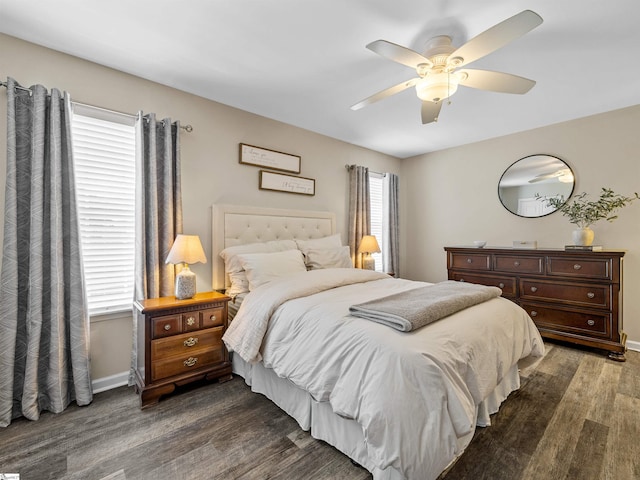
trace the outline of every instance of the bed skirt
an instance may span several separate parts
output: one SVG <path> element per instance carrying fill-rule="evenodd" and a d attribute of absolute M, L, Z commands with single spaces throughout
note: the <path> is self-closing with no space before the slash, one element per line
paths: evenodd
<path fill-rule="evenodd" d="M 362 429 L 357 422 L 334 414 L 329 402 L 316 402 L 308 393 L 294 385 L 291 381 L 277 376 L 271 369 L 267 368 L 261 363 L 249 364 L 236 355 L 232 360 L 233 373 L 242 376 L 253 391 L 264 395 L 295 420 L 303 430 L 309 431 L 312 436 L 333 446 L 372 473 L 374 480 L 406 480 L 402 474 L 391 466 L 383 470 L 376 467 L 368 456 Z M 484 427 L 490 425 L 490 415 L 497 412 L 501 404 L 510 393 L 520 388 L 520 379 L 518 365 L 514 365 L 493 392 L 478 406 L 476 425 Z M 473 431 L 458 440 L 458 452 L 462 453 L 473 437 Z"/>

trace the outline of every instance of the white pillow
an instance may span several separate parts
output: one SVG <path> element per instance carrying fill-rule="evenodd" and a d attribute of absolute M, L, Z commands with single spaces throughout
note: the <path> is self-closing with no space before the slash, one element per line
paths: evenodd
<path fill-rule="evenodd" d="M 288 251 L 269 253 L 254 253 L 238 255 L 239 260 L 246 272 L 249 283 L 249 291 L 254 290 L 260 286 L 273 280 L 287 276 L 295 273 L 307 271 L 301 252 L 298 250 L 288 250 Z"/>
<path fill-rule="evenodd" d="M 296 243 L 292 240 L 274 240 L 269 242 L 240 245 L 225 248 L 220 254 L 225 263 L 225 272 L 228 274 L 242 271 L 242 266 L 238 258 L 238 254 L 276 252 L 296 249 Z"/>
<path fill-rule="evenodd" d="M 342 246 L 340 234 L 335 234 L 328 236 L 324 237 L 315 239 L 304 240 L 300 240 L 296 239 L 297 248 L 307 257 L 307 251 L 311 249 L 321 249 L 338 247 Z"/>
<path fill-rule="evenodd" d="M 240 294 L 249 292 L 249 282 L 245 271 L 243 270 L 239 272 L 233 272 L 229 274 L 230 283 L 231 283 L 230 287 L 227 289 L 225 293 L 230 296 L 234 297 Z"/>
<path fill-rule="evenodd" d="M 318 249 L 313 248 L 307 250 L 306 257 L 306 262 L 307 268 L 312 269 L 339 268 L 354 268 L 351 259 L 349 246 L 338 247 Z"/>

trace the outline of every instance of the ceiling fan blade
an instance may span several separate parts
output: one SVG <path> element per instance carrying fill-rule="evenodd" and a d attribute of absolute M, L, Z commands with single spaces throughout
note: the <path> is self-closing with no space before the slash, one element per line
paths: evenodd
<path fill-rule="evenodd" d="M 413 68 L 415 68 L 420 64 L 425 64 L 430 67 L 433 65 L 430 60 L 418 53 L 412 50 L 394 43 L 383 40 L 377 40 L 366 45 L 366 48 L 382 56 L 391 60 Z"/>
<path fill-rule="evenodd" d="M 431 123 L 437 121 L 439 115 L 442 107 L 442 102 L 435 103 L 430 101 L 422 101 L 421 113 L 422 119 L 422 124 L 426 124 Z"/>
<path fill-rule="evenodd" d="M 497 24 L 473 38 L 453 52 L 448 59 L 453 59 L 457 57 L 463 58 L 461 63 L 455 65 L 459 67 L 470 63 L 495 51 L 527 33 L 542 23 L 543 19 L 536 13 L 530 10 L 525 10 Z"/>
<path fill-rule="evenodd" d="M 350 107 L 353 110 L 357 110 L 383 99 L 387 97 L 398 93 L 414 85 L 421 79 L 417 77 L 409 80 L 396 85 L 381 91 L 369 97 Z"/>
<path fill-rule="evenodd" d="M 522 77 L 506 73 L 483 70 L 469 69 L 464 69 L 456 72 L 468 75 L 464 80 L 460 80 L 459 84 L 467 87 L 503 93 L 524 94 L 528 92 L 536 83 L 535 81 Z"/>
<path fill-rule="evenodd" d="M 543 181 L 554 178 L 558 178 L 568 173 L 568 169 L 561 169 L 554 172 L 552 172 L 544 174 L 540 174 L 527 182 L 530 183 L 534 183 Z"/>

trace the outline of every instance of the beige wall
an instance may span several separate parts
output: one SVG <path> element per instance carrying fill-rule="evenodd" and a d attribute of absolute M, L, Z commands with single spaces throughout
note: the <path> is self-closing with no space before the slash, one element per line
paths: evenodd
<path fill-rule="evenodd" d="M 67 90 L 75 101 L 129 113 L 138 111 L 155 112 L 160 119 L 167 116 L 193 126 L 193 132 L 181 134 L 184 233 L 200 235 L 209 261 L 207 265 L 198 264 L 191 267 L 197 276 L 198 291 L 211 290 L 211 204 L 226 203 L 334 211 L 337 216 L 337 228 L 342 232 L 346 231 L 348 174 L 343 165 L 353 163 L 367 166 L 375 171 L 400 173 L 400 160 L 214 102 L 73 57 L 0 34 L 0 75 L 13 77 L 25 87 L 39 82 L 47 87 Z M 295 154 L 302 156 L 301 175 L 316 179 L 316 195 L 312 197 L 275 192 L 259 191 L 258 186 L 258 168 L 238 164 L 238 146 L 241 142 Z M 93 323 L 91 331 L 92 375 L 94 379 L 117 374 L 127 370 L 131 342 L 129 318 L 113 318 Z M 4 192 L 6 160 L 6 101 L 0 98 L 0 191 Z"/>
<path fill-rule="evenodd" d="M 401 187 L 404 192 L 402 234 L 406 247 L 403 257 L 403 277 L 438 282 L 447 278 L 444 246 L 469 245 L 474 239 L 487 240 L 489 245 L 508 246 L 515 240 L 537 240 L 540 247 L 561 247 L 571 242 L 572 225 L 560 213 L 536 219 L 521 218 L 508 212 L 500 203 L 497 193 L 497 184 L 503 171 L 514 161 L 525 156 L 538 153 L 554 155 L 566 161 L 573 169 L 577 179 L 576 192 L 584 191 L 597 196 L 601 187 L 610 187 L 616 192 L 628 195 L 640 191 L 640 105 L 585 118 L 403 160 L 401 175 Z M 624 260 L 624 329 L 632 342 L 640 342 L 640 297 L 636 294 L 640 289 L 640 201 L 622 210 L 618 219 L 611 223 L 602 220 L 593 227 L 596 237 L 595 243 L 609 248 L 628 250 Z"/>

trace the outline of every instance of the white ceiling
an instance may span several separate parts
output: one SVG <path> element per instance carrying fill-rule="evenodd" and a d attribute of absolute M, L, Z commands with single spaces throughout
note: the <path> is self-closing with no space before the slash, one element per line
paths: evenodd
<path fill-rule="evenodd" d="M 640 103 L 638 50 L 640 46 L 640 0 L 629 0 L 339 0 L 0 0 L 0 32 L 48 47 L 254 113 L 401 158 L 517 132 Z M 373 40 L 384 39 L 422 52 L 426 40 L 440 34 L 450 35 L 456 47 L 503 20 L 527 8 L 536 11 L 545 23 L 507 46 L 471 64 L 470 68 L 504 71 L 536 80 L 537 84 L 527 95 L 500 94 L 461 87 L 442 110 L 438 123 L 420 124 L 420 103 L 412 88 L 355 112 L 348 108 L 369 95 L 415 76 L 414 70 L 380 57 L 364 47 Z"/>

